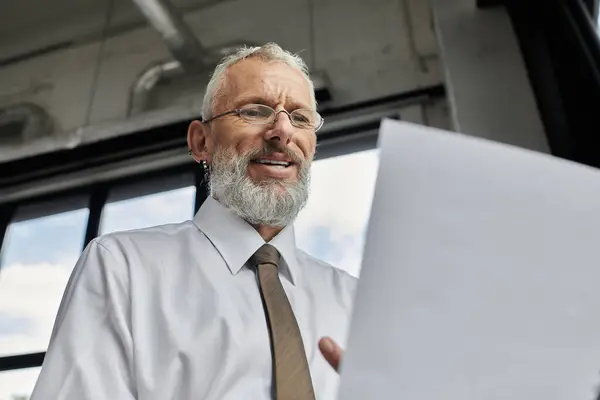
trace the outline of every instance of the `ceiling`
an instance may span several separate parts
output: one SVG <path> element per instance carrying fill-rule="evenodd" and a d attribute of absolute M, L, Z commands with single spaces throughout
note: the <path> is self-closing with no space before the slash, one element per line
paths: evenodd
<path fill-rule="evenodd" d="M 145 20 L 131 0 L 51 0 L 1 0 L 0 5 L 0 64 L 6 64 L 39 52 L 91 40 L 105 35 L 109 35 L 146 24 Z M 184 12 L 211 6 L 229 0 L 170 0 Z"/>

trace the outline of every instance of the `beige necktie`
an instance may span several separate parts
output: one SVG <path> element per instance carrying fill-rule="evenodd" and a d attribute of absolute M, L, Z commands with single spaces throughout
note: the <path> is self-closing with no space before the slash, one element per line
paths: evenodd
<path fill-rule="evenodd" d="M 274 388 L 275 400 L 314 400 L 315 398 L 304 346 L 297 322 L 279 277 L 278 266 L 280 255 L 277 249 L 271 245 L 265 243 L 250 259 L 251 263 L 257 267 L 257 277 L 269 328 L 273 360 Z"/>

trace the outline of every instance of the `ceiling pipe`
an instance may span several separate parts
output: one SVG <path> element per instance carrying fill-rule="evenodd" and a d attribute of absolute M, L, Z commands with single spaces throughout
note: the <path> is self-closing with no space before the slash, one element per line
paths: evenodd
<path fill-rule="evenodd" d="M 184 21 L 182 16 L 176 7 L 172 5 L 169 0 L 132 0 L 137 6 L 153 28 L 159 32 L 172 55 L 181 65 L 185 72 L 196 73 L 200 72 L 206 69 L 207 59 L 207 54 L 203 47 L 190 28 Z"/>
<path fill-rule="evenodd" d="M 205 49 L 184 20 L 181 14 L 169 0 L 132 0 L 146 18 L 151 26 L 159 32 L 174 59 L 150 66 L 140 74 L 132 86 L 128 110 L 129 116 L 145 111 L 149 106 L 151 92 L 162 80 L 175 78 L 185 73 L 194 74 L 208 74 L 223 57 L 232 54 L 245 44 L 241 43 L 233 43 L 215 48 Z"/>
<path fill-rule="evenodd" d="M 134 115 L 144 111 L 148 108 L 151 93 L 155 86 L 163 80 L 173 78 L 177 76 L 183 75 L 184 71 L 180 62 L 175 60 L 171 60 L 163 63 L 151 66 L 142 72 L 132 87 L 129 102 L 128 115 Z"/>
<path fill-rule="evenodd" d="M 172 55 L 176 59 L 157 64 L 153 64 L 141 73 L 134 83 L 131 91 L 128 112 L 129 116 L 148 110 L 152 90 L 164 79 L 172 79 L 185 73 L 196 74 L 209 74 L 222 58 L 236 52 L 244 43 L 233 43 L 215 48 L 205 49 L 185 22 L 176 7 L 171 4 L 169 0 L 133 0 L 152 27 L 159 32 Z M 330 86 L 327 75 L 322 71 L 312 73 L 311 78 L 314 82 L 317 101 L 322 102 L 328 102 L 331 98 Z"/>
<path fill-rule="evenodd" d="M 142 72 L 135 81 L 132 87 L 129 101 L 128 112 L 129 116 L 141 113 L 149 108 L 152 90 L 162 81 L 175 78 L 182 75 L 187 72 L 180 61 L 176 60 L 171 60 L 161 63 L 152 65 Z M 204 58 L 206 67 L 202 72 L 206 77 L 223 58 L 236 52 L 241 47 L 249 44 L 239 43 L 236 42 L 214 48 L 206 49 Z"/>

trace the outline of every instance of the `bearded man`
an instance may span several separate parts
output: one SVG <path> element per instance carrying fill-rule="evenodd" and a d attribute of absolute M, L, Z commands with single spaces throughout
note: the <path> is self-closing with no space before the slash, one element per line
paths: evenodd
<path fill-rule="evenodd" d="M 261 47 L 243 48 L 217 66 L 205 92 L 202 121 L 191 122 L 188 132 L 189 153 L 207 169 L 211 193 L 192 221 L 106 235 L 91 241 L 78 261 L 63 298 L 44 363 L 32 399 L 91 400 L 127 400 L 258 399 L 299 400 L 335 398 L 337 386 L 337 370 L 342 352 L 337 344 L 345 341 L 356 279 L 296 248 L 293 221 L 307 201 L 311 164 L 316 150 L 316 135 L 323 122 L 316 109 L 315 92 L 303 60 L 272 43 Z"/>

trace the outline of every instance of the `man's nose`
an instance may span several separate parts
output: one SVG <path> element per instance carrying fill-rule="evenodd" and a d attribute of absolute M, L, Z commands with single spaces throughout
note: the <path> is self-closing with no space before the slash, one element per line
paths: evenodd
<path fill-rule="evenodd" d="M 294 128 L 291 123 L 289 115 L 283 110 L 276 111 L 275 121 L 273 124 L 271 129 L 267 131 L 265 140 L 277 140 L 281 142 L 281 144 L 285 145 L 289 144 L 294 133 Z"/>

